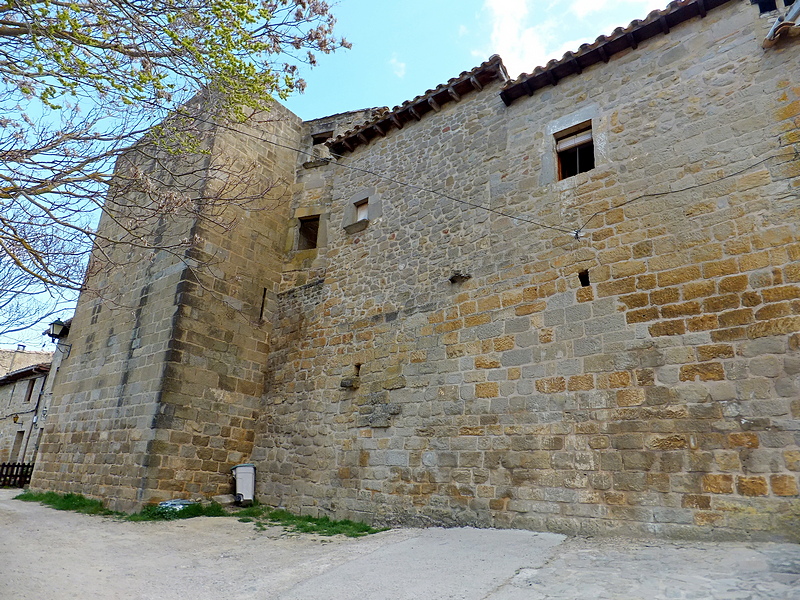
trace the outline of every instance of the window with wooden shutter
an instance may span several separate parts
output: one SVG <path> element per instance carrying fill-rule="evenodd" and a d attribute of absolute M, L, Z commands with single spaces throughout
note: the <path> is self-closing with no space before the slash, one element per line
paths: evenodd
<path fill-rule="evenodd" d="M 595 165 L 594 147 L 591 122 L 589 121 L 555 134 L 556 146 L 556 151 L 558 158 L 558 172 L 560 180 L 594 169 Z"/>

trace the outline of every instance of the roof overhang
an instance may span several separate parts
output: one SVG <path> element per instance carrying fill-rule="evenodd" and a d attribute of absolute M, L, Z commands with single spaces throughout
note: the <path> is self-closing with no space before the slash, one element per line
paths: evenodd
<path fill-rule="evenodd" d="M 652 11 L 644 20 L 634 20 L 626 28 L 618 27 L 611 35 L 598 37 L 594 43 L 582 45 L 577 52 L 568 52 L 559 60 L 552 60 L 543 67 L 538 67 L 530 74 L 524 73 L 504 87 L 500 95 L 507 106 L 523 96 L 531 96 L 539 89 L 556 85 L 562 79 L 571 75 L 580 74 L 582 70 L 600 62 L 608 62 L 612 56 L 628 49 L 636 49 L 639 44 L 651 38 L 668 33 L 674 27 L 695 17 L 704 18 L 707 12 L 731 1 L 732 0 L 677 0 L 672 2 L 663 10 Z"/>
<path fill-rule="evenodd" d="M 419 121 L 428 113 L 439 112 L 444 105 L 451 102 L 459 102 L 464 95 L 480 90 L 495 81 L 505 82 L 510 79 L 499 55 L 494 55 L 485 62 L 468 72 L 463 72 L 458 76 L 391 110 L 385 109 L 381 111 L 372 119 L 327 142 L 333 154 L 343 154 L 354 150 L 361 145 L 367 145 L 376 138 L 383 137 L 392 129 L 402 129 L 406 124 Z"/>
<path fill-rule="evenodd" d="M 4 385 L 25 379 L 47 374 L 50 370 L 51 363 L 41 363 L 33 365 L 11 372 L 0 378 L 0 385 Z"/>

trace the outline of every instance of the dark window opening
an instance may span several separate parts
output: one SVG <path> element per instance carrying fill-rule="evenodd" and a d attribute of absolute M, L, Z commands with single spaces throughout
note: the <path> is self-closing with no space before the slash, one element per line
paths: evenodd
<path fill-rule="evenodd" d="M 771 12 L 777 10 L 777 5 L 776 0 L 751 0 L 751 3 L 758 4 L 759 8 L 760 14 Z M 784 3 L 787 4 L 787 2 Z"/>
<path fill-rule="evenodd" d="M 24 400 L 25 402 L 29 402 L 31 400 L 34 388 L 36 382 L 35 378 L 28 381 L 28 383 L 27 388 Z"/>
<path fill-rule="evenodd" d="M 355 369 L 355 375 L 357 378 L 360 374 L 360 372 L 362 364 L 358 363 L 357 363 L 354 365 Z"/>
<path fill-rule="evenodd" d="M 584 172 L 592 170 L 595 166 L 594 148 L 591 125 L 590 121 L 556 134 L 556 148 L 558 159 L 559 179 L 562 180 Z"/>
<path fill-rule="evenodd" d="M 583 270 L 578 273 L 579 280 L 581 284 L 582 287 L 586 287 L 590 286 L 589 270 Z"/>
<path fill-rule="evenodd" d="M 317 248 L 320 219 L 319 215 L 315 216 L 300 218 L 299 234 L 298 239 L 297 249 L 300 250 L 312 249 Z"/>
<path fill-rule="evenodd" d="M 260 320 L 264 321 L 264 314 L 266 306 L 267 292 L 267 288 L 263 288 L 263 290 L 259 315 Z"/>
<path fill-rule="evenodd" d="M 25 431 L 17 431 L 15 437 L 13 444 L 12 450 L 10 456 L 12 462 L 24 462 L 24 456 L 21 456 L 20 453 L 24 439 Z"/>
<path fill-rule="evenodd" d="M 317 133 L 312 135 L 312 141 L 313 145 L 316 145 L 324 143 L 333 136 L 334 131 L 328 131 L 324 132 Z"/>
<path fill-rule="evenodd" d="M 794 2 L 794 0 L 784 0 L 784 6 L 787 7 L 791 6 Z"/>

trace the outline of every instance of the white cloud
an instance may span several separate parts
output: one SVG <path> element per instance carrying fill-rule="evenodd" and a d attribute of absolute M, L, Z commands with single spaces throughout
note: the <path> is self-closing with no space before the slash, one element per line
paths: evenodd
<path fill-rule="evenodd" d="M 389 62 L 390 67 L 391 66 L 394 73 L 398 78 L 404 78 L 406 71 L 406 63 L 399 61 L 396 54 L 392 56 Z"/>
<path fill-rule="evenodd" d="M 469 34 L 469 28 L 465 25 L 461 24 L 463 25 L 460 25 L 458 31 L 458 35 L 459 37 L 463 37 Z"/>
<path fill-rule="evenodd" d="M 555 22 L 548 20 L 528 27 L 529 17 L 529 0 L 485 0 L 484 6 L 488 13 L 492 25 L 491 40 L 491 51 L 501 55 L 510 75 L 514 77 L 524 71 L 530 72 L 538 65 L 543 63 L 548 55 L 547 48 Z"/>
<path fill-rule="evenodd" d="M 601 13 L 607 13 L 619 10 L 625 10 L 626 12 L 638 14 L 638 18 L 642 19 L 653 10 L 666 8 L 667 1 L 655 0 L 615 0 L 612 2 L 609 0 L 573 0 L 569 8 L 570 12 L 579 18 L 583 19 L 590 15 Z M 627 23 L 619 23 L 618 25 L 622 26 L 627 25 Z"/>
<path fill-rule="evenodd" d="M 491 46 L 474 51 L 473 55 L 484 59 L 491 53 L 500 54 L 511 76 L 515 77 L 522 72 L 532 72 L 536 66 L 544 66 L 549 59 L 560 59 L 566 51 L 576 51 L 582 43 L 592 42 L 601 34 L 609 34 L 616 26 L 625 26 L 634 18 L 644 19 L 652 10 L 664 8 L 669 0 L 484 0 L 483 5 L 491 31 L 490 36 Z"/>

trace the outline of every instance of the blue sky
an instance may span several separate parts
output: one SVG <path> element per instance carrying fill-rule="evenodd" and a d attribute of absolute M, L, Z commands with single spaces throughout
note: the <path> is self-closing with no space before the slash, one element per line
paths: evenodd
<path fill-rule="evenodd" d="M 320 57 L 318 66 L 302 73 L 308 84 L 305 94 L 291 98 L 284 104 L 305 120 L 363 108 L 398 105 L 476 66 L 494 54 L 500 54 L 512 78 L 580 46 L 629 23 L 633 19 L 644 19 L 651 10 L 666 8 L 667 0 L 342 0 L 332 8 L 338 20 L 337 31 L 354 45 L 351 50 Z M 0 337 L 0 347 L 13 347 L 20 342 L 32 349 L 41 349 L 43 325 L 37 325 L 29 331 Z M 69 318 L 69 310 L 58 316 Z"/>
<path fill-rule="evenodd" d="M 563 54 L 629 23 L 632 19 L 644 19 L 651 10 L 666 8 L 667 0 L 380 0 L 342 0 L 332 8 L 338 20 L 337 31 L 353 44 L 353 49 L 321 57 L 317 67 L 302 73 L 308 84 L 307 93 L 290 99 L 285 104 L 303 119 L 311 119 L 362 108 L 398 105 L 476 66 L 494 54 L 500 54 L 512 78 Z"/>

